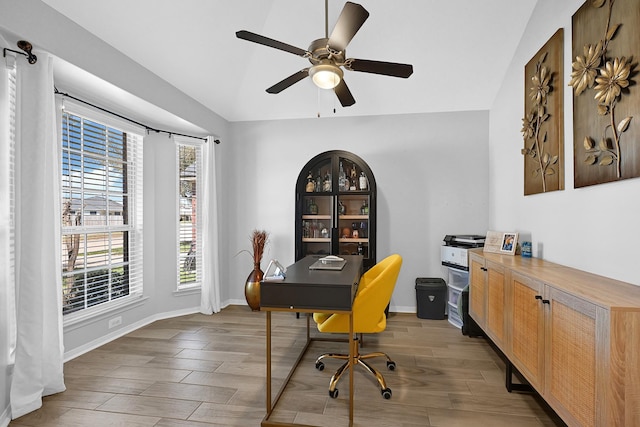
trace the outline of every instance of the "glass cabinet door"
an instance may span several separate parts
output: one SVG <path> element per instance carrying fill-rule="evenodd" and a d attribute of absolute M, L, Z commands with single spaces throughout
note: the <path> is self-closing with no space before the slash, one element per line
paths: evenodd
<path fill-rule="evenodd" d="M 306 195 L 303 197 L 302 232 L 302 250 L 305 256 L 312 254 L 331 254 L 333 214 L 333 196 Z"/>
<path fill-rule="evenodd" d="M 350 195 L 342 194 L 338 196 L 338 207 L 339 253 L 343 255 L 362 255 L 368 259 L 369 227 L 369 196 L 365 194 L 363 195 Z"/>

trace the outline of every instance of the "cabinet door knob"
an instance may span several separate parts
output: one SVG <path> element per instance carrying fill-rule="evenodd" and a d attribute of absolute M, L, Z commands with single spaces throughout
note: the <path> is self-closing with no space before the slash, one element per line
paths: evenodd
<path fill-rule="evenodd" d="M 537 300 L 542 300 L 542 296 L 540 295 L 536 295 L 535 298 Z"/>
<path fill-rule="evenodd" d="M 544 299 L 542 300 L 543 304 L 550 304 L 550 300 L 546 299 Z"/>
<path fill-rule="evenodd" d="M 487 271 L 487 268 L 483 267 L 481 267 L 482 272 L 483 271 Z"/>

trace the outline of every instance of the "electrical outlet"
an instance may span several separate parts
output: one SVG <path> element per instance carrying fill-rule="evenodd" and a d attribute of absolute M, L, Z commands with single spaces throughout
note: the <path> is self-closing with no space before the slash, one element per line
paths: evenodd
<path fill-rule="evenodd" d="M 120 316 L 116 317 L 115 317 L 109 320 L 108 327 L 110 329 L 111 329 L 122 324 L 122 317 Z"/>

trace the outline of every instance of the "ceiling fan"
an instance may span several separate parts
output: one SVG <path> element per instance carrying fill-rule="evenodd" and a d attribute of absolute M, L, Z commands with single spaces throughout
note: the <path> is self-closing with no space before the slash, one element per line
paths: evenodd
<path fill-rule="evenodd" d="M 343 108 L 355 104 L 355 100 L 344 80 L 342 66 L 347 70 L 370 73 L 404 78 L 408 78 L 413 72 L 413 65 L 351 58 L 346 58 L 346 47 L 369 16 L 368 11 L 358 3 L 346 2 L 330 36 L 328 34 L 328 0 L 325 0 L 325 38 L 314 40 L 306 50 L 263 36 L 244 30 L 235 33 L 238 38 L 284 51 L 306 58 L 310 61 L 311 66 L 303 69 L 286 78 L 267 89 L 267 93 L 276 94 L 309 76 L 318 87 L 325 89 L 333 89 Z"/>

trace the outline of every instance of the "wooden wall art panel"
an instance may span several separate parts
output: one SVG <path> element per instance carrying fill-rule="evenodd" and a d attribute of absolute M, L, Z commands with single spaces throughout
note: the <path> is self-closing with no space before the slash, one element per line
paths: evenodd
<path fill-rule="evenodd" d="M 573 106 L 574 184 L 576 188 L 640 176 L 640 88 L 637 83 L 637 71 L 640 54 L 640 0 L 587 0 L 573 16 L 572 63 L 571 80 L 569 84 L 573 89 Z"/>
<path fill-rule="evenodd" d="M 528 195 L 564 189 L 564 135 L 563 70 L 563 30 L 559 29 L 525 66 L 525 113 L 522 130 L 524 141 L 522 152 L 524 156 L 524 194 Z"/>

